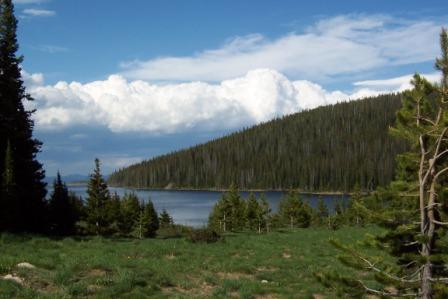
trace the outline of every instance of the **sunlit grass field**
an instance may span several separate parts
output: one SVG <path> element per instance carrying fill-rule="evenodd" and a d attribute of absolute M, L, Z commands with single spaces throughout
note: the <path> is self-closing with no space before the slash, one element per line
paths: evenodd
<path fill-rule="evenodd" d="M 141 240 L 93 237 L 89 238 L 76 238 L 50 239 L 46 237 L 21 236 L 6 234 L 0 235 L 0 275 L 14 274 L 24 280 L 22 285 L 11 281 L 0 280 L 0 298 L 7 298 L 335 298 L 335 294 L 318 283 L 313 274 L 328 270 L 351 271 L 336 260 L 337 251 L 328 242 L 329 238 L 335 238 L 347 243 L 362 240 L 365 233 L 376 233 L 379 228 L 371 227 L 363 228 L 347 227 L 336 231 L 324 229 L 300 229 L 259 235 L 254 233 L 239 233 L 226 235 L 224 240 L 212 244 L 200 243 L 191 243 L 184 238 L 166 239 L 149 239 Z M 18 268 L 17 263 L 28 262 L 35 266 L 35 269 Z"/>

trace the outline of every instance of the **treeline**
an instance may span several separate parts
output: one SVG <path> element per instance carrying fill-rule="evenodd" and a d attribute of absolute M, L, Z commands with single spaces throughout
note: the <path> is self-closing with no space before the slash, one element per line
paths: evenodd
<path fill-rule="evenodd" d="M 388 134 L 389 127 L 394 124 L 396 111 L 401 107 L 400 94 L 390 94 L 322 107 L 287 116 L 190 148 L 155 158 L 114 172 L 109 179 L 110 185 L 143 188 L 213 188 L 222 189 L 236 183 L 241 189 L 299 189 L 303 191 L 351 191 L 357 183 L 364 190 L 372 190 L 379 186 L 385 186 L 394 178 L 395 156 L 409 148 L 404 141 L 395 139 Z"/>
<path fill-rule="evenodd" d="M 108 187 L 100 171 L 100 163 L 98 159 L 95 160 L 95 168 L 90 177 L 87 191 L 88 195 L 85 201 L 73 193 L 69 192 L 59 173 L 58 174 L 53 184 L 53 191 L 47 205 L 47 233 L 51 235 L 57 235 L 61 236 L 72 235 L 87 235 L 120 236 L 141 238 L 150 237 L 155 237 L 159 229 L 175 228 L 175 226 L 172 218 L 165 209 L 159 215 L 155 209 L 151 200 L 142 201 L 133 193 L 125 194 L 122 198 L 117 194 L 110 194 Z"/>
<path fill-rule="evenodd" d="M 370 209 L 376 209 L 382 205 L 376 198 L 367 197 L 360 191 L 358 186 L 349 200 L 339 200 L 335 202 L 334 211 L 330 211 L 321 197 L 319 197 L 316 207 L 312 208 L 307 202 L 302 199 L 300 193 L 295 190 L 291 190 L 280 200 L 278 212 L 273 213 L 268 201 L 263 194 L 258 198 L 251 192 L 246 199 L 242 198 L 237 188 L 233 184 L 227 192 L 223 193 L 222 197 L 214 206 L 209 216 L 208 229 L 214 231 L 222 233 L 234 231 L 254 231 L 260 233 L 265 233 L 275 230 L 286 228 L 292 229 L 297 228 L 320 227 L 325 227 L 331 229 L 337 229 L 343 225 L 353 225 L 362 226 L 369 223 L 373 223 L 374 219 L 370 215 Z"/>

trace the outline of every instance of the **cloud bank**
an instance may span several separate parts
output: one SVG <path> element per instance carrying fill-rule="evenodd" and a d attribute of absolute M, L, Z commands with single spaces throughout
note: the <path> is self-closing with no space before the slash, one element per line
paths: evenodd
<path fill-rule="evenodd" d="M 24 72 L 24 77 L 31 93 L 36 100 L 31 105 L 38 110 L 34 115 L 38 129 L 60 129 L 71 126 L 82 125 L 97 125 L 104 126 L 115 132 L 136 132 L 163 133 L 180 132 L 190 130 L 209 131 L 225 128 L 231 129 L 254 124 L 269 120 L 275 117 L 340 101 L 370 96 L 391 90 L 367 87 L 371 82 L 358 82 L 360 88 L 350 94 L 339 91 L 327 91 L 317 84 L 303 80 L 292 81 L 279 72 L 269 69 L 258 69 L 249 72 L 244 76 L 229 80 L 225 80 L 218 84 L 196 82 L 162 85 L 158 85 L 139 80 L 130 81 L 119 75 L 113 75 L 102 81 L 97 81 L 85 84 L 60 82 L 52 86 L 44 86 L 41 74 L 30 75 Z"/>
<path fill-rule="evenodd" d="M 212 81 L 216 82 L 242 76 L 250 70 L 261 68 L 274 69 L 292 78 L 305 78 L 309 80 L 321 80 L 343 75 L 353 75 L 387 66 L 396 66 L 433 60 L 438 51 L 438 38 L 441 25 L 433 21 L 416 21 L 402 20 L 382 15 L 367 16 L 363 15 L 346 15 L 322 20 L 300 33 L 294 32 L 276 39 L 271 40 L 259 34 L 233 38 L 217 49 L 205 50 L 190 56 L 180 57 L 161 57 L 144 61 L 140 60 L 122 63 L 123 75 L 129 79 L 163 81 Z"/>

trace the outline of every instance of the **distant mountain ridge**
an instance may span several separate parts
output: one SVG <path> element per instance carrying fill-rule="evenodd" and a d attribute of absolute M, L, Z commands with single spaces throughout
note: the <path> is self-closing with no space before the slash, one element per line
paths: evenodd
<path fill-rule="evenodd" d="M 295 188 L 305 191 L 351 191 L 357 184 L 363 189 L 370 189 L 388 184 L 394 176 L 395 156 L 408 148 L 407 144 L 391 136 L 387 130 L 394 124 L 396 111 L 401 107 L 400 94 L 390 94 L 326 106 L 282 117 L 203 144 L 154 158 L 119 170 L 111 174 L 109 181 L 110 185 L 143 188 L 164 188 L 168 186 L 175 189 L 223 189 L 233 183 L 244 189 L 269 189 L 273 190 Z"/>
<path fill-rule="evenodd" d="M 87 175 L 75 174 L 71 174 L 73 175 L 65 175 L 67 176 L 62 175 L 62 177 L 63 181 L 67 183 L 67 184 L 72 183 L 86 182 L 89 180 L 89 176 Z M 56 177 L 52 176 L 50 176 L 45 178 L 45 182 L 47 182 L 47 184 L 52 184 Z"/>

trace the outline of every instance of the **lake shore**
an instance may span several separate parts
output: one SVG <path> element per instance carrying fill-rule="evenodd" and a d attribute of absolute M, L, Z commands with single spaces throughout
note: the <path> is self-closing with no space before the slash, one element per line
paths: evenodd
<path fill-rule="evenodd" d="M 109 185 L 110 187 L 132 189 L 136 190 L 161 191 L 183 191 L 198 192 L 202 191 L 211 192 L 226 192 L 230 189 L 222 188 L 173 188 L 175 187 L 167 188 L 142 188 L 126 186 L 113 185 Z M 321 195 L 333 195 L 331 196 L 340 195 L 351 195 L 353 192 L 329 191 L 309 191 L 297 190 L 300 194 Z M 296 190 L 294 189 L 237 189 L 241 192 L 255 192 L 259 193 L 266 192 L 287 192 L 291 190 Z M 80 186 L 78 184 L 72 186 Z M 70 186 L 70 184 L 67 185 Z"/>

